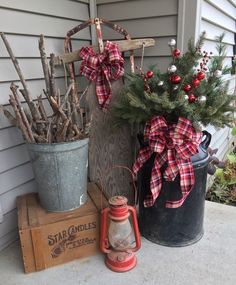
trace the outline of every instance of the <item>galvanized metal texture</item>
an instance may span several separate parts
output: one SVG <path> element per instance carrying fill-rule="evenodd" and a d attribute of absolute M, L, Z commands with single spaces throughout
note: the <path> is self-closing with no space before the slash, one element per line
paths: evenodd
<path fill-rule="evenodd" d="M 39 194 L 41 206 L 49 211 L 65 211 L 72 210 L 79 207 L 85 203 L 87 199 L 87 179 L 88 157 L 88 138 L 73 142 L 49 144 L 27 144 L 32 163 Z"/>

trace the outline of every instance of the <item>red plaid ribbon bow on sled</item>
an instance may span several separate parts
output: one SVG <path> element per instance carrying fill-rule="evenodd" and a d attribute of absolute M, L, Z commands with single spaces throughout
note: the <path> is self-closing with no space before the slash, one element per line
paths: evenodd
<path fill-rule="evenodd" d="M 96 81 L 96 92 L 98 99 L 99 104 L 103 110 L 103 111 L 107 111 L 111 98 L 112 93 L 110 80 L 116 80 L 124 74 L 124 60 L 122 57 L 117 44 L 107 41 L 105 45 L 104 52 L 100 54 L 96 54 L 91 47 L 83 47 L 80 51 L 80 56 L 83 60 L 81 65 L 80 72 L 84 76 L 91 81 Z"/>
<path fill-rule="evenodd" d="M 195 180 L 194 172 L 190 157 L 198 152 L 198 147 L 201 141 L 202 136 L 202 132 L 196 132 L 193 127 L 191 122 L 185 118 L 179 117 L 177 124 L 168 125 L 164 117 L 159 116 L 155 116 L 145 125 L 144 138 L 149 141 L 149 145 L 141 149 L 133 168 L 135 175 L 143 165 L 151 156 L 154 152 L 156 154 L 154 164 L 152 170 L 150 184 L 150 189 L 151 193 L 147 195 L 144 201 L 144 206 L 147 207 L 153 206 L 162 188 L 162 178 L 160 169 L 167 160 L 168 165 L 164 173 L 165 180 L 169 181 L 173 181 L 179 172 L 180 176 L 180 183 L 182 195 L 181 199 L 177 201 L 166 201 L 166 208 L 177 208 L 181 206 L 194 186 Z"/>

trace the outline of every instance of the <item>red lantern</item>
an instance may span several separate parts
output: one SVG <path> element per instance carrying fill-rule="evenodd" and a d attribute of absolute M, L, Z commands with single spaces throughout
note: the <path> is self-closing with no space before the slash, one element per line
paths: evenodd
<path fill-rule="evenodd" d="M 194 80 L 193 78 L 192 84 L 194 88 L 196 88 L 200 85 L 200 81 L 196 78 Z"/>
<path fill-rule="evenodd" d="M 189 94 L 188 99 L 189 103 L 194 103 L 196 99 L 197 98 L 193 95 L 195 94 L 190 93 L 192 94 Z"/>
<path fill-rule="evenodd" d="M 170 78 L 172 84 L 176 84 L 180 83 L 181 79 L 182 78 L 178 75 L 172 75 Z"/>
<path fill-rule="evenodd" d="M 189 92 L 191 89 L 191 85 L 190 84 L 186 84 L 183 88 L 183 89 L 185 92 Z"/>
<path fill-rule="evenodd" d="M 198 72 L 196 77 L 197 77 L 198 80 L 203 80 L 205 77 L 205 73 L 201 71 L 199 72 Z"/>
<path fill-rule="evenodd" d="M 181 53 L 181 51 L 180 50 L 176 48 L 176 50 L 175 48 L 172 52 L 173 57 L 178 58 L 176 57 L 180 57 Z"/>
<path fill-rule="evenodd" d="M 136 212 L 135 208 L 127 205 L 127 198 L 123 196 L 115 196 L 109 199 L 109 204 L 110 208 L 106 208 L 102 210 L 101 227 L 100 248 L 102 252 L 107 253 L 106 257 L 105 262 L 108 268 L 116 272 L 124 272 L 130 270 L 136 266 L 137 259 L 134 253 L 136 251 L 140 248 L 141 244 L 140 236 L 139 232 L 137 219 Z M 132 227 L 129 219 L 130 213 L 132 217 L 133 225 Z"/>

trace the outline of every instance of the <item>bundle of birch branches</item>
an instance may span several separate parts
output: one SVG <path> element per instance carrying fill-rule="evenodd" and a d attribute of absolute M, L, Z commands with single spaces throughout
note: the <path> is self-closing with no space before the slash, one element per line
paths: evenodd
<path fill-rule="evenodd" d="M 13 109 L 13 113 L 8 110 L 5 106 L 0 106 L 0 108 L 13 125 L 20 129 L 25 140 L 30 143 L 53 143 L 73 141 L 85 138 L 88 134 L 89 122 L 86 122 L 84 111 L 80 106 L 79 97 L 75 91 L 76 83 L 71 79 L 65 95 L 61 97 L 60 90 L 56 87 L 54 57 L 55 57 L 54 53 L 50 54 L 50 61 L 48 61 L 45 49 L 44 38 L 42 34 L 40 37 L 39 44 L 39 48 L 43 70 L 46 88 L 43 92 L 47 100 L 43 100 L 43 95 L 38 96 L 36 100 L 33 99 L 21 69 L 17 60 L 14 55 L 10 45 L 4 33 L 1 33 L 1 37 L 4 43 L 20 79 L 23 89 L 21 89 L 13 83 L 11 84 L 10 89 L 12 93 L 9 97 L 9 102 Z M 48 101 L 52 110 L 51 115 L 46 112 L 44 101 Z M 24 108 L 20 98 L 20 94 L 22 95 L 27 106 Z"/>

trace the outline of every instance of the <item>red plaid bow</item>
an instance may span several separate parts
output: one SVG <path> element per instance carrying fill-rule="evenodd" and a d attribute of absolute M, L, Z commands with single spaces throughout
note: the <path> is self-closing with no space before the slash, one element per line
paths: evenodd
<path fill-rule="evenodd" d="M 104 50 L 103 54 L 96 54 L 91 47 L 83 47 L 80 51 L 80 56 L 83 60 L 80 69 L 80 73 L 90 80 L 96 82 L 96 92 L 98 99 L 99 104 L 104 111 L 107 111 L 109 104 L 111 100 L 111 86 L 110 79 L 116 80 L 124 74 L 124 60 L 122 57 L 117 44 L 107 41 Z"/>
<path fill-rule="evenodd" d="M 151 194 L 147 195 L 143 205 L 146 207 L 154 206 L 153 205 L 161 190 L 162 186 L 162 179 L 160 169 L 167 160 L 168 165 L 164 173 L 164 178 L 168 181 L 173 181 L 179 172 L 180 176 L 180 183 L 182 194 L 182 198 L 177 201 L 166 201 L 166 208 L 177 208 L 181 206 L 194 186 L 195 180 L 193 168 L 190 157 L 198 152 L 198 147 L 201 141 L 202 136 L 202 132 L 196 132 L 192 126 L 191 122 L 185 118 L 179 117 L 177 124 L 168 125 L 164 117 L 155 116 L 145 125 L 144 137 L 149 140 L 149 145 L 140 150 L 138 157 L 132 168 L 135 174 L 151 156 L 154 153 L 156 153 L 154 164 L 152 169 L 150 185 Z"/>

